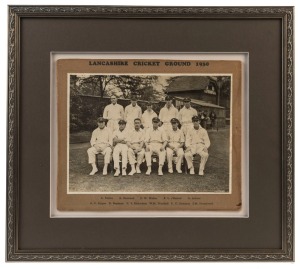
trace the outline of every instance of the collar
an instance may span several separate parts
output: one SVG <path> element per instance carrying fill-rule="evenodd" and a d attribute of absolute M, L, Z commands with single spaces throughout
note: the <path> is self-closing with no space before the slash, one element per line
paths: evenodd
<path fill-rule="evenodd" d="M 129 106 L 131 106 L 133 108 L 138 108 L 139 107 L 137 103 L 134 107 L 131 103 Z"/>
<path fill-rule="evenodd" d="M 169 107 L 171 108 L 169 108 L 165 105 L 166 110 L 167 109 L 171 109 L 175 106 L 173 104 Z"/>
<path fill-rule="evenodd" d="M 193 130 L 198 131 L 202 129 L 201 125 L 200 124 L 199 129 L 195 129 L 195 127 L 193 127 Z"/>

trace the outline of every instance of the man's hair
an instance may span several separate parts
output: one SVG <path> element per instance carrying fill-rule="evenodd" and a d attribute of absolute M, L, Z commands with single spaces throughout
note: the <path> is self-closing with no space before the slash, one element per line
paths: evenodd
<path fill-rule="evenodd" d="M 113 95 L 109 97 L 112 98 L 116 98 L 116 99 L 118 98 L 114 95 Z"/>
<path fill-rule="evenodd" d="M 102 116 L 101 116 L 97 118 L 97 123 L 104 122 L 106 122 L 106 120 L 104 120 Z"/>
<path fill-rule="evenodd" d="M 140 123 L 141 121 L 141 119 L 140 118 L 136 118 L 135 120 L 134 118 L 134 123 L 137 119 Z"/>

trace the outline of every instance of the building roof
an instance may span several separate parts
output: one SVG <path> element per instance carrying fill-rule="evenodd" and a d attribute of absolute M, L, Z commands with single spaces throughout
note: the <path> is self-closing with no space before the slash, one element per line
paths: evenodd
<path fill-rule="evenodd" d="M 224 109 L 224 107 L 220 106 L 210 103 L 200 100 L 195 99 L 191 99 L 191 104 L 194 104 L 199 105 L 204 107 L 208 107 L 217 108 Z M 176 99 L 183 102 L 184 97 L 177 97 L 176 95 L 175 99 Z"/>
<path fill-rule="evenodd" d="M 181 77 L 176 77 L 169 85 L 166 90 L 169 92 L 173 92 L 190 91 L 202 90 L 206 88 L 208 86 L 209 82 L 209 78 L 206 76 L 183 76 Z"/>

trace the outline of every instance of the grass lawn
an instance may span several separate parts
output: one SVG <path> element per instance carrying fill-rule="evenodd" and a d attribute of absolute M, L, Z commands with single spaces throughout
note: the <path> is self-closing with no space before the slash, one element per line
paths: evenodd
<path fill-rule="evenodd" d="M 205 169 L 205 176 L 198 176 L 199 162 L 196 156 L 194 163 L 196 175 L 183 174 L 179 174 L 174 170 L 173 174 L 167 173 L 167 164 L 165 163 L 163 171 L 165 175 L 161 176 L 157 176 L 157 163 L 152 164 L 152 172 L 150 176 L 145 175 L 146 167 L 145 163 L 141 166 L 142 174 L 136 174 L 132 176 L 124 176 L 114 177 L 111 172 L 106 176 L 102 176 L 103 158 L 99 158 L 98 164 L 99 170 L 94 176 L 90 176 L 91 167 L 88 163 L 87 150 L 90 146 L 89 142 L 70 144 L 69 161 L 69 191 L 74 192 L 229 192 L 229 127 L 218 131 L 209 129 L 208 133 L 211 141 L 211 145 L 209 149 L 209 157 Z M 90 133 L 85 132 L 70 136 L 70 142 L 87 141 L 90 139 Z M 130 164 L 126 172 L 130 173 Z"/>

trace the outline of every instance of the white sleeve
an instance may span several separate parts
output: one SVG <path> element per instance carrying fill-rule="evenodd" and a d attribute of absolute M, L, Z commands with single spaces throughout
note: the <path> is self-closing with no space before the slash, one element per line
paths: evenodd
<path fill-rule="evenodd" d="M 175 108 L 176 110 L 175 114 L 175 118 L 179 119 L 179 113 L 177 108 Z"/>
<path fill-rule="evenodd" d="M 204 137 L 203 140 L 204 138 L 204 143 L 207 149 L 208 148 L 210 147 L 210 140 L 207 132 L 206 129 L 204 133 Z"/>
<path fill-rule="evenodd" d="M 96 131 L 95 129 L 92 133 L 91 139 L 90 142 L 91 146 L 94 146 L 96 143 L 96 139 L 97 141 L 96 136 Z"/>
<path fill-rule="evenodd" d="M 162 108 L 159 113 L 159 118 L 162 122 L 163 112 L 163 108 Z"/>
<path fill-rule="evenodd" d="M 106 106 L 103 113 L 103 118 L 108 119 L 108 106 Z"/>
<path fill-rule="evenodd" d="M 191 145 L 191 131 L 190 130 L 187 132 L 185 144 L 187 148 L 188 147 Z"/>
<path fill-rule="evenodd" d="M 178 114 L 178 119 L 182 125 L 182 109 L 181 109 Z"/>
<path fill-rule="evenodd" d="M 108 134 L 109 138 L 108 136 L 109 141 L 108 142 L 110 146 L 113 146 L 113 138 L 112 133 L 109 129 L 108 132 Z"/>
<path fill-rule="evenodd" d="M 124 119 L 124 107 L 120 105 L 120 119 Z"/>
<path fill-rule="evenodd" d="M 125 107 L 124 120 L 127 122 L 128 106 Z"/>

